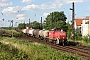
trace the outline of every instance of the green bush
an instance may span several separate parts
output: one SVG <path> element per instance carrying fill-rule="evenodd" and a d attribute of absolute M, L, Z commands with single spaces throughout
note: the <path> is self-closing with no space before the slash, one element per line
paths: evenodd
<path fill-rule="evenodd" d="M 88 35 L 86 36 L 84 36 L 82 40 L 83 40 L 88 43 L 90 42 L 90 36 Z"/>
<path fill-rule="evenodd" d="M 70 39 L 71 39 L 71 33 L 69 29 L 67 32 L 67 38 Z"/>
<path fill-rule="evenodd" d="M 78 40 L 82 40 L 82 36 L 80 32 L 76 32 L 75 35 L 75 39 Z"/>

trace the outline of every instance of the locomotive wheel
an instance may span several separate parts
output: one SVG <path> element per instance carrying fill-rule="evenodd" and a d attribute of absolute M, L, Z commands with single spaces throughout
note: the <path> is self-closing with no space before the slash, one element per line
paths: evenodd
<path fill-rule="evenodd" d="M 68 44 L 67 40 L 64 40 L 64 45 L 67 45 Z"/>
<path fill-rule="evenodd" d="M 49 38 L 49 42 L 52 42 L 54 40 L 50 39 Z"/>
<path fill-rule="evenodd" d="M 48 38 L 44 38 L 45 41 L 48 42 L 49 42 L 49 39 Z"/>
<path fill-rule="evenodd" d="M 52 39 L 51 43 L 55 44 L 55 41 L 53 40 Z"/>
<path fill-rule="evenodd" d="M 41 36 L 41 40 L 44 40 L 43 36 L 42 38 Z"/>
<path fill-rule="evenodd" d="M 56 44 L 56 40 L 54 40 L 53 43 Z"/>
<path fill-rule="evenodd" d="M 64 42 L 60 40 L 59 43 L 59 45 L 64 46 Z"/>

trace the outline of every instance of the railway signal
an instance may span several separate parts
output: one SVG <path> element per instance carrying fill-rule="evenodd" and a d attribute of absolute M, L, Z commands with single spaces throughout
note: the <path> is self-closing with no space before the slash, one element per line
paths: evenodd
<path fill-rule="evenodd" d="M 29 27 L 31 27 L 30 24 L 30 17 L 29 20 Z"/>
<path fill-rule="evenodd" d="M 53 13 L 52 11 L 52 16 L 51 25 L 51 29 L 53 29 Z"/>
<path fill-rule="evenodd" d="M 74 1 L 72 4 L 72 8 L 69 9 L 72 10 L 72 34 L 71 35 L 73 40 L 75 40 L 75 33 L 74 22 L 75 15 L 74 10 Z"/>
<path fill-rule="evenodd" d="M 41 19 L 41 23 L 40 28 L 42 31 L 42 16 Z"/>

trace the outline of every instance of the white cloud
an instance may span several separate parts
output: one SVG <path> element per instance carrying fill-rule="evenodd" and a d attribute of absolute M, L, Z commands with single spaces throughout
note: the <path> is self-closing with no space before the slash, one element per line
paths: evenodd
<path fill-rule="evenodd" d="M 10 2 L 7 0 L 0 0 L 0 7 L 11 6 L 12 4 L 12 2 Z"/>
<path fill-rule="evenodd" d="M 17 17 L 24 17 L 26 15 L 24 14 L 18 14 Z"/>
<path fill-rule="evenodd" d="M 28 5 L 22 8 L 22 10 L 32 10 L 30 11 L 37 10 L 44 10 L 49 9 L 60 8 L 63 4 L 62 3 L 56 4 L 58 3 L 51 3 L 51 5 L 49 4 L 43 4 L 39 5 L 31 4 L 33 5 Z"/>
<path fill-rule="evenodd" d="M 22 0 L 23 3 L 26 3 L 31 4 L 32 2 L 32 0 Z"/>
<path fill-rule="evenodd" d="M 31 4 L 33 5 L 27 5 L 27 6 L 22 8 L 22 10 L 34 10 L 39 8 L 39 6 L 37 5 Z"/>
<path fill-rule="evenodd" d="M 19 12 L 19 10 L 20 12 L 22 7 L 18 6 L 15 7 L 11 7 L 5 8 L 2 12 L 2 13 L 7 14 L 14 14 Z"/>
<path fill-rule="evenodd" d="M 25 20 L 25 17 L 20 17 L 16 20 Z"/>
<path fill-rule="evenodd" d="M 46 17 L 47 17 L 48 14 L 49 16 L 49 13 L 44 13 L 43 16 Z"/>
<path fill-rule="evenodd" d="M 88 0 L 64 0 L 64 2 L 68 3 L 77 2 L 84 2 Z"/>
<path fill-rule="evenodd" d="M 22 10 L 32 10 L 30 11 L 36 10 L 40 10 L 51 9 L 52 7 L 45 4 L 39 5 L 31 4 L 33 5 L 27 5 L 27 6 L 22 8 Z"/>
<path fill-rule="evenodd" d="M 36 10 L 40 10 L 53 9 L 60 8 L 65 4 L 75 2 L 83 2 L 88 0 L 55 0 L 52 2 L 50 2 L 39 5 L 35 5 L 35 4 L 28 5 L 24 7 L 18 6 L 14 7 L 10 7 L 6 8 L 1 12 L 4 14 L 13 14 L 18 13 L 18 11 L 31 10 L 32 11 Z M 9 0 L 0 0 L 0 4 L 1 2 L 0 6 L 3 5 L 3 6 L 7 5 L 8 6 L 13 4 L 10 2 L 7 1 Z M 22 0 L 22 2 L 31 3 L 33 1 L 31 0 Z M 10 5 L 10 3 L 11 3 L 11 4 Z"/>
<path fill-rule="evenodd" d="M 40 10 L 53 9 L 60 8 L 65 4 L 66 4 L 74 2 L 84 2 L 88 0 L 55 0 L 52 2 L 50 2 L 39 5 L 35 5 L 35 4 L 28 5 L 22 8 L 22 10 L 32 10 L 30 11 L 36 10 Z M 23 0 L 25 1 L 27 0 Z M 28 0 L 30 1 L 32 0 Z"/>
<path fill-rule="evenodd" d="M 18 14 L 17 16 L 17 20 L 25 20 L 25 14 Z"/>

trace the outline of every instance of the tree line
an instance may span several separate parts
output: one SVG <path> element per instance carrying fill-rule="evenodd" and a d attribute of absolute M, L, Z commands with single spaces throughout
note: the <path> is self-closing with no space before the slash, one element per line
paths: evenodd
<path fill-rule="evenodd" d="M 50 30 L 51 29 L 58 28 L 62 29 L 67 32 L 67 35 L 70 39 L 71 35 L 71 24 L 68 22 L 66 22 L 67 17 L 66 16 L 64 12 L 65 11 L 59 11 L 61 12 L 56 11 L 54 12 L 52 12 L 48 15 L 47 16 L 43 22 L 42 24 L 42 28 L 45 29 Z M 20 23 L 18 26 L 19 29 L 24 29 L 26 26 L 31 27 L 35 29 L 40 29 L 41 27 L 41 23 L 37 22 L 38 21 L 34 21 L 26 24 L 24 23 Z"/>

